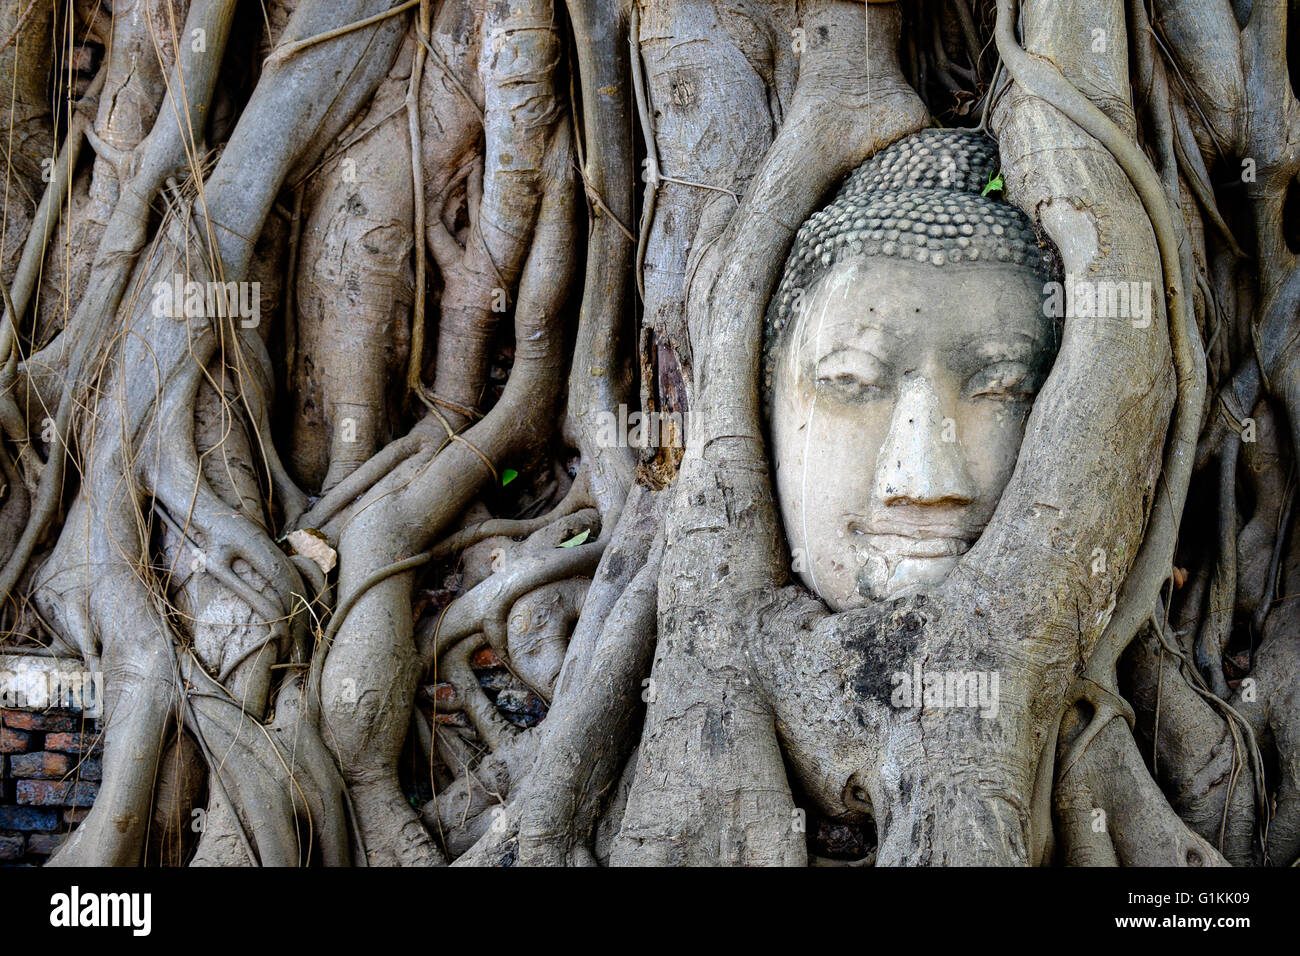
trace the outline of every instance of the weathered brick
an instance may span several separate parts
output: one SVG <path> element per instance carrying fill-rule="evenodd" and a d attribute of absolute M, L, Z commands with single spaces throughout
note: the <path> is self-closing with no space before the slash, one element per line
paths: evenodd
<path fill-rule="evenodd" d="M 68 825 L 76 825 L 83 821 L 89 814 L 91 808 L 75 808 L 63 810 L 62 816 L 63 822 Z"/>
<path fill-rule="evenodd" d="M 67 754 L 42 751 L 34 753 L 12 756 L 10 760 L 12 776 L 17 778 L 60 779 L 66 776 L 73 768 L 74 762 Z"/>
<path fill-rule="evenodd" d="M 67 753 L 86 753 L 99 749 L 99 735 L 89 733 L 51 733 L 46 736 L 44 749 Z"/>
<path fill-rule="evenodd" d="M 24 838 L 22 834 L 6 834 L 0 834 L 0 861 L 9 861 L 21 859 L 24 849 Z"/>
<path fill-rule="evenodd" d="M 19 831 L 49 831 L 59 828 L 59 816 L 56 810 L 24 806 L 10 806 L 0 806 L 0 830 Z"/>
<path fill-rule="evenodd" d="M 0 754 L 15 754 L 27 752 L 29 741 L 29 733 L 7 727 L 0 727 Z"/>
<path fill-rule="evenodd" d="M 37 731 L 53 733 L 67 733 L 79 731 L 83 722 L 80 714 L 75 712 L 61 711 L 38 712 L 19 710 L 5 710 L 2 717 L 3 725 L 25 731 Z"/>
<path fill-rule="evenodd" d="M 454 703 L 457 699 L 454 685 L 446 683 L 420 685 L 417 689 L 417 700 L 423 704 L 433 704 L 444 705 Z"/>
<path fill-rule="evenodd" d="M 84 758 L 80 764 L 74 764 L 74 775 L 83 780 L 98 781 L 102 780 L 102 756 L 97 755 Z"/>
<path fill-rule="evenodd" d="M 27 851 L 32 854 L 47 855 L 51 854 L 65 838 L 66 834 L 60 833 L 32 833 L 27 838 Z"/>
<path fill-rule="evenodd" d="M 89 807 L 97 796 L 98 785 L 90 782 L 55 781 L 45 780 L 18 780 L 16 788 L 17 801 L 20 805 L 41 806 L 68 806 Z"/>
<path fill-rule="evenodd" d="M 68 68 L 73 71 L 93 74 L 96 70 L 103 51 L 101 47 L 86 45 L 71 46 Z"/>
<path fill-rule="evenodd" d="M 504 667 L 503 663 L 495 654 L 491 647 L 484 647 L 475 652 L 471 657 L 470 662 L 470 666 L 475 669 L 482 669 Z"/>

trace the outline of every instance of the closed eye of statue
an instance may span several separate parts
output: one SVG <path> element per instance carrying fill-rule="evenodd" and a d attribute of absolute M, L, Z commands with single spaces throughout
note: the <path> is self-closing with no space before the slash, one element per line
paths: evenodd
<path fill-rule="evenodd" d="M 1000 361 L 986 366 L 971 377 L 967 382 L 966 395 L 971 398 L 985 398 L 1004 401 L 1013 400 L 1023 400 L 1032 398 L 1036 390 L 1032 381 L 1030 368 L 1027 364 L 1017 361 Z"/>
<path fill-rule="evenodd" d="M 838 351 L 818 361 L 814 373 L 814 383 L 819 393 L 845 401 L 875 400 L 885 397 L 887 369 L 882 361 L 867 353 L 855 349 Z"/>
<path fill-rule="evenodd" d="M 874 382 L 867 381 L 859 375 L 848 372 L 841 372 L 833 375 L 821 375 L 816 378 L 815 383 L 819 392 L 844 400 L 869 400 L 885 397 L 885 389 Z"/>

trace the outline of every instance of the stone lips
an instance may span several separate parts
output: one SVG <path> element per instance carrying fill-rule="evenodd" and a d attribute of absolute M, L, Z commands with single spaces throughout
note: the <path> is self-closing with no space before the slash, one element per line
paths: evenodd
<path fill-rule="evenodd" d="M 1058 278 L 1056 250 L 1041 245 L 1030 220 L 1015 206 L 980 194 L 1000 166 L 995 143 L 984 135 L 967 130 L 927 128 L 880 151 L 851 174 L 830 204 L 809 217 L 800 227 L 787 259 L 781 282 L 768 310 L 764 339 L 764 392 L 771 391 L 773 346 L 789 321 L 799 289 L 806 295 L 819 275 L 842 260 L 858 257 L 886 256 L 938 266 L 961 262 L 1020 265 L 1032 268 L 1045 282 Z"/>

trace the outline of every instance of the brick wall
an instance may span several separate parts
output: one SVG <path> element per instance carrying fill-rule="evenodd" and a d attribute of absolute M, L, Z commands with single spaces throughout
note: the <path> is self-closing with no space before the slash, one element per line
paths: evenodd
<path fill-rule="evenodd" d="M 97 793 L 101 774 L 99 721 L 85 719 L 80 711 L 0 709 L 0 865 L 41 864 L 86 815 Z"/>

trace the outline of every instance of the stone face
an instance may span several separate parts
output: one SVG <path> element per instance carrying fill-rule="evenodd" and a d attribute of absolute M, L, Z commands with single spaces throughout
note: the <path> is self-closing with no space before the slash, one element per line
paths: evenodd
<path fill-rule="evenodd" d="M 1030 222 L 1018 208 L 985 195 L 998 161 L 992 141 L 967 131 L 927 130 L 893 144 L 857 169 L 828 206 L 812 214 L 800 228 L 768 314 L 763 362 L 778 498 L 797 574 L 836 611 L 894 597 L 940 582 L 983 531 L 1014 468 L 1028 410 L 1056 350 L 1052 324 L 1042 313 L 1043 281 L 1051 276 L 1054 260 L 1041 251 Z"/>
<path fill-rule="evenodd" d="M 900 141 L 859 167 L 828 206 L 809 217 L 799 231 L 769 309 L 762 364 L 777 496 L 796 574 L 836 612 L 921 591 L 942 581 L 981 536 L 1014 470 L 1032 402 L 1055 357 L 1058 334 L 1043 302 L 1056 260 L 1040 247 L 1030 222 L 1017 207 L 982 194 L 998 162 L 992 142 L 967 131 L 929 130 Z"/>
<path fill-rule="evenodd" d="M 796 320 L 779 347 L 770 408 L 770 451 L 776 463 L 777 498 L 795 567 L 805 584 L 837 611 L 897 597 L 941 582 L 983 533 L 1014 470 L 1030 408 L 1055 353 L 1052 322 L 1041 311 L 1041 283 L 1029 269 L 1001 264 L 946 269 L 888 259 L 838 263 L 812 289 L 806 315 Z"/>

